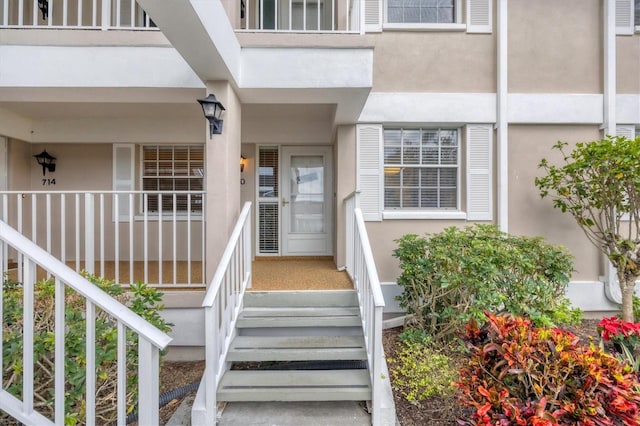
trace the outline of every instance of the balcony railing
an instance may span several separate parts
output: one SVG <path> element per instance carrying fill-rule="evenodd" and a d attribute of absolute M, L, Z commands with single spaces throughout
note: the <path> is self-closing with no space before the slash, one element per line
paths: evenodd
<path fill-rule="evenodd" d="M 0 193 L 0 218 L 52 255 L 77 271 L 84 269 L 94 274 L 112 279 L 121 284 L 126 285 L 139 281 L 158 287 L 205 287 L 205 272 L 204 268 L 205 232 L 204 218 L 205 195 L 204 191 L 106 191 L 80 192 L 9 191 Z M 21 254 L 9 252 L 8 256 L 13 264 L 22 265 Z"/>
<path fill-rule="evenodd" d="M 153 22 L 135 0 L 0 0 L 0 27 L 11 28 L 65 28 L 88 29 L 134 29 L 138 30 L 147 29 L 157 29 Z"/>
<path fill-rule="evenodd" d="M 241 4 L 244 11 L 241 16 L 241 30 L 258 31 L 291 32 L 336 32 L 359 33 L 363 30 L 362 22 L 364 22 L 362 0 L 241 0 Z"/>

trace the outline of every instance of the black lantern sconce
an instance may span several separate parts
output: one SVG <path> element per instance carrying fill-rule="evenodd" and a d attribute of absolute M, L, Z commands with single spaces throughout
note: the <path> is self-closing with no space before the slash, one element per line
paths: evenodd
<path fill-rule="evenodd" d="M 52 156 L 44 149 L 40 154 L 33 156 L 37 159 L 38 164 L 42 166 L 43 176 L 45 176 L 45 172 L 47 169 L 50 173 L 55 172 L 56 166 L 54 162 L 56 158 Z"/>
<path fill-rule="evenodd" d="M 247 159 L 242 155 L 241 154 L 240 165 L 240 172 L 243 174 Z"/>
<path fill-rule="evenodd" d="M 223 105 L 216 99 L 215 95 L 211 94 L 204 98 L 198 100 L 202 107 L 205 118 L 209 121 L 210 127 L 210 138 L 215 134 L 222 134 L 223 121 L 221 117 L 222 112 L 226 110 Z"/>

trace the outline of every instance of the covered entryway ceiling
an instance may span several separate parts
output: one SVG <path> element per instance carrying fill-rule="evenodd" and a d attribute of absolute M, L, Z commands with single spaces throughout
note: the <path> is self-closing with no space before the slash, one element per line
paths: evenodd
<path fill-rule="evenodd" d="M 357 120 L 372 87 L 373 63 L 373 48 L 361 46 L 334 48 L 294 47 L 241 47 L 221 1 L 187 0 L 174 1 L 158 0 L 137 0 L 151 17 L 178 52 L 203 82 L 222 80 L 228 81 L 235 87 L 242 103 L 286 104 L 332 104 L 336 105 L 335 124 L 353 123 Z"/>

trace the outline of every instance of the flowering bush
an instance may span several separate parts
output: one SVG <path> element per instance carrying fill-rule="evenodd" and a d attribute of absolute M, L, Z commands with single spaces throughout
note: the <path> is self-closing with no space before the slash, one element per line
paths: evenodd
<path fill-rule="evenodd" d="M 623 345 L 631 351 L 633 351 L 637 344 L 640 343 L 640 323 L 636 323 L 628 322 L 614 316 L 615 317 L 605 318 L 600 321 L 598 325 L 598 330 L 603 340 L 613 342 L 614 344 Z"/>
<path fill-rule="evenodd" d="M 461 402 L 474 410 L 472 416 L 458 420 L 459 425 L 594 425 L 640 425 L 640 384 L 630 366 L 605 353 L 602 349 L 593 345 L 586 347 L 578 345 L 579 339 L 571 333 L 555 328 L 534 328 L 530 320 L 518 317 L 487 314 L 488 323 L 480 329 L 474 321 L 468 324 L 464 338 L 471 352 L 470 361 L 460 372 L 460 379 L 456 384 L 460 391 Z"/>

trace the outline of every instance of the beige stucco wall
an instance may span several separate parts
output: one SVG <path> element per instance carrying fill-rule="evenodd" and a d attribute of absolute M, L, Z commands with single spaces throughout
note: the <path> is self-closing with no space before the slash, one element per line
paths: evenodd
<path fill-rule="evenodd" d="M 509 220 L 509 231 L 515 234 L 541 236 L 551 243 L 567 246 L 575 258 L 573 280 L 595 281 L 601 273 L 600 269 L 601 259 L 596 250 L 588 241 L 571 216 L 553 208 L 552 202 L 550 198 L 541 199 L 534 183 L 535 176 L 541 176 L 545 173 L 537 167 L 540 159 L 547 158 L 551 163 L 561 164 L 561 154 L 556 150 L 551 149 L 558 139 L 572 144 L 600 139 L 600 130 L 598 126 L 554 125 L 516 125 L 509 128 L 509 194 L 508 198 Z"/>
<path fill-rule="evenodd" d="M 516 93 L 601 93 L 603 76 L 602 61 L 602 0 L 535 0 L 509 0 L 508 5 L 508 35 L 509 91 Z"/>
<path fill-rule="evenodd" d="M 617 60 L 617 91 L 622 94 L 633 93 L 637 94 L 640 93 L 640 35 L 637 34 L 633 36 L 619 36 L 616 38 Z"/>
<path fill-rule="evenodd" d="M 7 172 L 8 182 L 8 190 L 27 190 L 31 188 L 31 182 L 30 171 L 31 167 L 35 166 L 35 160 L 31 157 L 31 148 L 28 143 L 16 139 L 8 138 L 8 168 Z"/>
<path fill-rule="evenodd" d="M 207 283 L 211 280 L 239 215 L 241 206 L 239 158 L 241 154 L 241 136 L 242 106 L 240 100 L 230 83 L 225 81 L 207 82 L 208 93 L 215 93 L 216 97 L 226 108 L 222 133 L 209 138 L 209 124 L 204 122 L 202 129 L 207 141 L 206 150 L 206 182 L 205 187 L 207 191 L 206 210 L 206 253 L 207 257 L 206 268 L 206 277 Z"/>
<path fill-rule="evenodd" d="M 336 209 L 335 231 L 336 235 L 335 242 L 334 258 L 335 262 L 338 267 L 345 265 L 346 260 L 345 247 L 346 242 L 345 215 L 345 198 L 352 194 L 356 188 L 356 170 L 355 166 L 357 157 L 356 140 L 356 126 L 352 125 L 348 126 L 339 126 L 337 130 L 336 143 L 334 151 L 335 179 Z"/>
<path fill-rule="evenodd" d="M 335 112 L 335 105 L 329 104 L 310 105 L 306 104 L 252 104 L 243 106 L 242 135 L 242 143 L 269 144 L 279 145 L 284 144 L 292 145 L 311 144 L 330 144 L 332 140 L 333 123 Z"/>
<path fill-rule="evenodd" d="M 373 86 L 372 91 L 377 92 L 496 92 L 496 34 L 468 34 L 464 32 L 415 32 L 385 31 L 372 37 L 375 46 L 374 53 Z"/>

